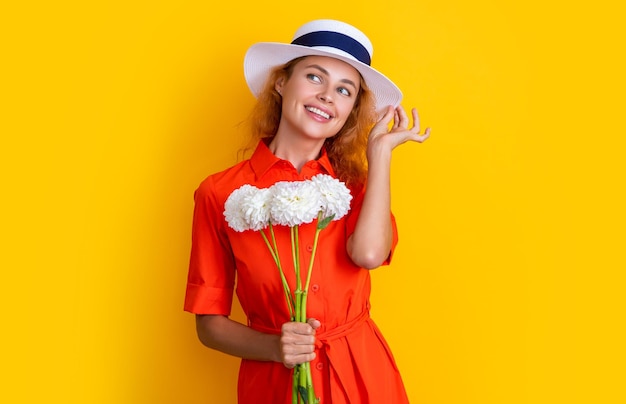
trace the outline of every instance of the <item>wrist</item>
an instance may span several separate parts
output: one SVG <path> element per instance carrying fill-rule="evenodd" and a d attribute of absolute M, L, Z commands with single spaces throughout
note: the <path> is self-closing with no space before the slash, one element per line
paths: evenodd
<path fill-rule="evenodd" d="M 390 164 L 392 154 L 390 150 L 383 147 L 372 147 L 367 150 L 366 156 L 368 161 L 368 165 L 377 164 L 377 165 L 384 164 Z"/>
<path fill-rule="evenodd" d="M 268 334 L 268 343 L 270 348 L 269 351 L 269 359 L 274 362 L 283 363 L 283 357 L 281 343 L 281 335 Z"/>

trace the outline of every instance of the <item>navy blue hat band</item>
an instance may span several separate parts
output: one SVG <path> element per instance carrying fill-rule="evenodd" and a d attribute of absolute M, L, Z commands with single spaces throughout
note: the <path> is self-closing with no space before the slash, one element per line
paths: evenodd
<path fill-rule="evenodd" d="M 317 31 L 315 32 L 307 33 L 293 40 L 291 44 L 313 47 L 323 46 L 336 48 L 348 53 L 361 62 L 369 66 L 371 63 L 371 56 L 365 47 L 360 43 L 354 39 L 346 35 L 340 33 L 328 31 Z"/>

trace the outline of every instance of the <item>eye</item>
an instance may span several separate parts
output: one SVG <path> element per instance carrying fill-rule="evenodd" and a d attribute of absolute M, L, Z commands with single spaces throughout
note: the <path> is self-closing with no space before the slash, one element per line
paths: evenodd
<path fill-rule="evenodd" d="M 351 93 L 348 89 L 344 87 L 339 87 L 337 91 L 341 94 L 345 96 L 350 96 L 351 94 Z"/>
<path fill-rule="evenodd" d="M 306 77 L 310 80 L 317 83 L 321 83 L 321 78 L 319 76 L 312 73 L 308 73 Z"/>

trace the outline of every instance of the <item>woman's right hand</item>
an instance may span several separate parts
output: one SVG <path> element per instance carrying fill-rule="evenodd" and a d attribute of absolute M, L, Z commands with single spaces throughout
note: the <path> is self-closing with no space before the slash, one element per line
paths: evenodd
<path fill-rule="evenodd" d="M 280 345 L 280 349 L 281 361 L 286 367 L 290 369 L 301 363 L 312 361 L 316 357 L 315 350 L 315 336 L 316 330 L 322 325 L 317 319 L 308 319 L 306 323 L 296 322 L 292 322 L 284 323 L 281 330 Z"/>

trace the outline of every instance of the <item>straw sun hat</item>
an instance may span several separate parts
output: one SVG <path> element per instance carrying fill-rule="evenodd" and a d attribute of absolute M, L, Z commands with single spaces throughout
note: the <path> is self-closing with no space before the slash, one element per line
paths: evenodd
<path fill-rule="evenodd" d="M 370 66 L 373 53 L 373 47 L 371 42 L 363 32 L 348 24 L 340 21 L 324 19 L 311 21 L 300 27 L 295 34 L 291 43 L 262 42 L 252 45 L 247 51 L 244 61 L 244 73 L 248 86 L 256 98 L 263 88 L 272 68 L 284 64 L 293 59 L 304 56 L 327 56 L 341 60 L 349 64 L 359 71 L 376 100 L 376 109 L 379 113 L 389 105 L 398 106 L 402 98 L 402 94 L 399 88 L 385 76 Z"/>

